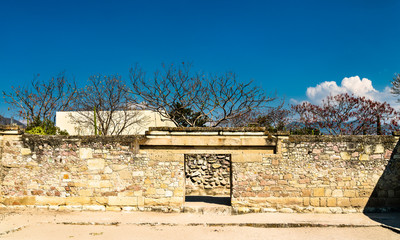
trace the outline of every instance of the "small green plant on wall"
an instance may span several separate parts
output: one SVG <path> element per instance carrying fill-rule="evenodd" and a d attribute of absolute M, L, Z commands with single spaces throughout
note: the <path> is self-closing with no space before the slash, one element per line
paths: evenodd
<path fill-rule="evenodd" d="M 39 119 L 35 119 L 32 123 L 29 123 L 25 131 L 25 133 L 39 135 L 68 135 L 68 132 L 65 130 L 60 130 L 60 128 L 55 126 L 54 122 L 48 119 L 46 119 L 43 121 Z"/>

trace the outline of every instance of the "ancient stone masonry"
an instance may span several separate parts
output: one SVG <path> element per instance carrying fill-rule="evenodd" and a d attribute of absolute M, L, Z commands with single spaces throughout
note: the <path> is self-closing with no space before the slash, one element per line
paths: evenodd
<path fill-rule="evenodd" d="M 243 211 L 259 211 L 310 212 L 333 213 L 388 210 L 400 208 L 400 164 L 393 150 L 397 151 L 396 144 L 399 138 L 390 136 L 291 136 L 282 141 L 282 150 L 280 154 L 266 156 L 260 161 L 240 163 L 234 164 L 233 175 L 233 204 Z"/>
<path fill-rule="evenodd" d="M 137 137 L 133 136 L 115 137 L 44 136 L 24 135 L 17 129 L 0 128 L 0 208 L 29 207 L 63 210 L 145 210 L 182 211 L 185 203 L 185 195 L 208 195 L 231 196 L 232 209 L 237 213 L 256 212 L 305 212 L 338 213 L 400 209 L 400 147 L 398 135 L 390 136 L 290 136 L 284 133 L 272 135 L 263 128 L 152 128 L 145 136 Z"/>
<path fill-rule="evenodd" d="M 149 158 L 145 153 L 135 154 L 131 143 L 135 141 L 134 137 L 117 138 L 73 137 L 42 137 L 26 135 L 22 136 L 4 136 L 2 140 L 3 145 L 2 172 L 6 171 L 1 183 L 1 202 L 6 205 L 37 205 L 60 209 L 115 210 L 127 209 L 140 210 L 153 209 L 174 210 L 178 211 L 184 200 L 184 185 L 183 162 L 157 160 Z"/>
<path fill-rule="evenodd" d="M 186 195 L 201 195 L 224 196 L 230 196 L 230 178 L 231 158 L 230 154 L 185 154 L 185 165 L 186 187 Z"/>

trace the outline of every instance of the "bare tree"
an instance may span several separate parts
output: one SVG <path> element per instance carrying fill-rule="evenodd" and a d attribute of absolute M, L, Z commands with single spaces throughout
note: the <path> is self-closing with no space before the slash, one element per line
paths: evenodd
<path fill-rule="evenodd" d="M 271 131 L 280 131 L 285 130 L 285 127 L 289 125 L 292 116 L 291 111 L 285 108 L 285 101 L 283 100 L 276 106 L 270 106 L 250 112 L 238 118 L 233 119 L 232 124 L 234 126 L 243 127 L 250 126 L 263 127 L 267 127 Z"/>
<path fill-rule="evenodd" d="M 100 135 L 121 135 L 125 130 L 125 133 L 135 125 L 140 125 L 146 121 L 145 117 L 141 116 L 139 112 L 134 109 L 133 101 L 127 87 L 120 77 L 115 75 L 105 76 L 96 75 L 89 77 L 87 86 L 79 90 L 75 103 L 77 107 L 77 115 L 69 115 L 73 122 L 79 125 L 90 129 L 97 130 Z M 136 134 L 133 132 L 127 132 L 130 134 Z"/>
<path fill-rule="evenodd" d="M 240 82 L 236 74 L 232 72 L 228 72 L 220 75 L 209 75 L 202 73 L 192 73 L 190 64 L 183 63 L 179 66 L 171 65 L 167 66 L 163 65 L 163 70 L 155 72 L 153 76 L 147 77 L 145 72 L 137 65 L 130 70 L 131 88 L 133 94 L 139 97 L 138 101 L 142 101 L 148 109 L 159 112 L 162 116 L 171 120 L 178 126 L 188 125 L 189 126 L 197 126 L 199 122 L 207 121 L 206 125 L 215 127 L 221 125 L 245 115 L 252 111 L 262 107 L 268 102 L 274 100 L 274 98 L 267 97 L 261 88 L 253 86 L 251 81 L 246 83 Z M 189 108 L 194 113 L 189 116 L 185 112 L 179 113 L 175 107 L 178 103 L 183 112 Z"/>
<path fill-rule="evenodd" d="M 18 115 L 29 123 L 36 121 L 41 121 L 50 120 L 54 122 L 55 120 L 56 111 L 62 111 L 71 107 L 72 101 L 77 96 L 76 85 L 74 81 L 70 82 L 66 78 L 64 73 L 60 73 L 59 75 L 48 80 L 40 80 L 38 75 L 32 80 L 28 86 L 22 86 L 12 87 L 12 90 L 8 92 L 3 91 L 3 96 L 6 103 L 10 105 L 9 109 L 14 109 L 18 110 Z"/>

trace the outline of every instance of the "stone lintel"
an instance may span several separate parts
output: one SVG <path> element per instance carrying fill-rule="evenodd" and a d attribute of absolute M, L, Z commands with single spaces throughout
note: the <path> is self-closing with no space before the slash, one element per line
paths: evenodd
<path fill-rule="evenodd" d="M 176 136 L 172 137 L 168 136 L 147 136 L 147 139 L 140 144 L 143 146 L 252 146 L 256 147 L 273 146 L 277 146 L 276 139 L 272 139 L 267 136 L 244 136 L 240 137 L 232 136 L 206 136 L 202 135 L 200 136 Z"/>

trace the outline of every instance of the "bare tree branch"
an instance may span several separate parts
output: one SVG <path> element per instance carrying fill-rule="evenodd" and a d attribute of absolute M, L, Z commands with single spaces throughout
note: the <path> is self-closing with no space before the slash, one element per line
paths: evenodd
<path fill-rule="evenodd" d="M 149 109 L 159 112 L 162 116 L 171 120 L 178 126 L 188 125 L 193 127 L 206 119 L 208 126 L 218 126 L 264 106 L 275 98 L 267 97 L 261 88 L 252 86 L 252 82 L 243 83 L 238 80 L 236 74 L 232 72 L 228 72 L 220 75 L 207 75 L 203 73 L 192 73 L 190 64 L 183 63 L 178 66 L 172 65 L 167 66 L 163 65 L 163 71 L 156 71 L 152 77 L 148 78 L 143 70 L 137 64 L 130 70 L 131 88 L 132 94 L 139 97 L 137 101 L 142 103 Z M 188 108 L 193 114 L 188 117 L 187 112 Z"/>
<path fill-rule="evenodd" d="M 96 114 L 97 126 L 101 135 L 121 135 L 124 131 L 126 132 L 131 126 L 143 124 L 146 120 L 139 112 L 134 110 L 133 101 L 127 87 L 120 77 L 115 75 L 105 76 L 96 75 L 89 77 L 88 84 L 84 88 L 79 90 L 78 96 L 75 101 L 77 109 L 78 116 L 71 115 L 70 118 L 77 124 L 95 129 L 94 114 Z"/>
<path fill-rule="evenodd" d="M 3 91 L 3 96 L 7 104 L 18 110 L 18 115 L 29 123 L 38 120 L 42 121 L 46 119 L 53 121 L 55 121 L 55 115 L 56 111 L 63 111 L 71 107 L 77 94 L 75 81 L 69 82 L 64 73 L 60 73 L 58 76 L 46 81 L 39 80 L 38 76 L 33 79 L 28 86 L 21 87 L 23 86 L 12 87 L 12 91 L 8 92 Z"/>

